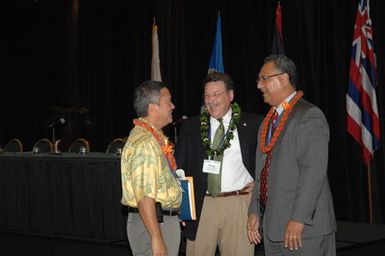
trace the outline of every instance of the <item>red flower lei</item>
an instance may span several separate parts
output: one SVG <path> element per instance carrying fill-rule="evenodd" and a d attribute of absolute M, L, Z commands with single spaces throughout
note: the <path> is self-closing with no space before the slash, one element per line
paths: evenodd
<path fill-rule="evenodd" d="M 133 122 L 134 124 L 144 128 L 147 130 L 152 134 L 159 144 L 167 160 L 172 171 L 175 171 L 177 168 L 176 162 L 173 154 L 174 150 L 174 146 L 173 146 L 172 142 L 169 141 L 167 137 L 157 131 L 152 127 L 145 121 L 141 119 L 134 119 Z"/>
<path fill-rule="evenodd" d="M 290 103 L 285 104 L 285 110 L 283 113 L 283 115 L 276 128 L 269 143 L 269 144 L 266 145 L 268 129 L 268 127 L 274 111 L 274 107 L 271 107 L 271 108 L 267 114 L 263 121 L 260 135 L 259 140 L 259 145 L 263 153 L 267 153 L 267 152 L 271 151 L 282 131 L 288 118 L 288 117 L 292 110 L 294 106 L 303 95 L 303 91 L 298 91 L 296 95 L 294 97 L 290 102 Z"/>

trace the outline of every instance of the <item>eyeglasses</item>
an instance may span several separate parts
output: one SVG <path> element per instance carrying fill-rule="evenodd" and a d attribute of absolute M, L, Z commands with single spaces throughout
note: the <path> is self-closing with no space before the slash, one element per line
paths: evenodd
<path fill-rule="evenodd" d="M 287 72 L 282 72 L 280 73 L 269 75 L 264 75 L 260 77 L 257 78 L 256 83 L 258 84 L 260 82 L 268 80 L 269 78 L 284 74 L 285 73 Z"/>
<path fill-rule="evenodd" d="M 204 94 L 203 96 L 204 98 L 208 98 L 213 97 L 211 98 L 216 98 L 222 94 L 226 92 L 226 90 L 223 90 L 225 91 L 210 93 L 212 94 Z"/>

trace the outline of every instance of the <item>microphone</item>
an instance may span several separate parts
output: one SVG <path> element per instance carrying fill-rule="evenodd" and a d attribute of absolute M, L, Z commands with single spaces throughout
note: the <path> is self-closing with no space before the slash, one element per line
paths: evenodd
<path fill-rule="evenodd" d="M 174 144 L 178 143 L 177 142 L 177 128 L 176 124 L 177 124 L 188 118 L 187 116 L 183 115 L 182 117 L 172 123 L 172 124 L 174 131 Z"/>
<path fill-rule="evenodd" d="M 172 123 L 173 127 L 174 126 L 180 122 L 187 119 L 188 117 L 185 115 L 182 116 L 182 117 Z"/>
<path fill-rule="evenodd" d="M 66 122 L 65 118 L 61 117 L 63 118 L 60 118 L 50 124 L 49 124 L 48 128 L 50 128 L 57 125 L 62 124 L 64 124 Z"/>

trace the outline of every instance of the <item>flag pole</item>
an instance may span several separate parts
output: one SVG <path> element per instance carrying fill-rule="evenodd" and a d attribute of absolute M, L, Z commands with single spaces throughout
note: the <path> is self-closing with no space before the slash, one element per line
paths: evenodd
<path fill-rule="evenodd" d="M 372 186 L 371 175 L 370 162 L 368 162 L 366 166 L 367 168 L 368 186 L 368 192 L 369 210 L 369 221 L 371 225 L 373 223 L 373 219 L 372 202 Z"/>

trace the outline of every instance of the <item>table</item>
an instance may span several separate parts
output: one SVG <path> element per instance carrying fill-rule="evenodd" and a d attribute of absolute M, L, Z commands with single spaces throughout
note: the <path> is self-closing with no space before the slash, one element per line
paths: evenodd
<path fill-rule="evenodd" d="M 87 153 L 83 155 L 71 153 L 57 154 L 36 154 L 28 153 L 0 153 L 0 230 L 41 233 L 71 237 L 93 238 L 113 241 L 126 240 L 126 217 L 125 208 L 120 204 L 121 194 L 120 165 L 120 157 L 112 154 L 98 153 Z"/>

